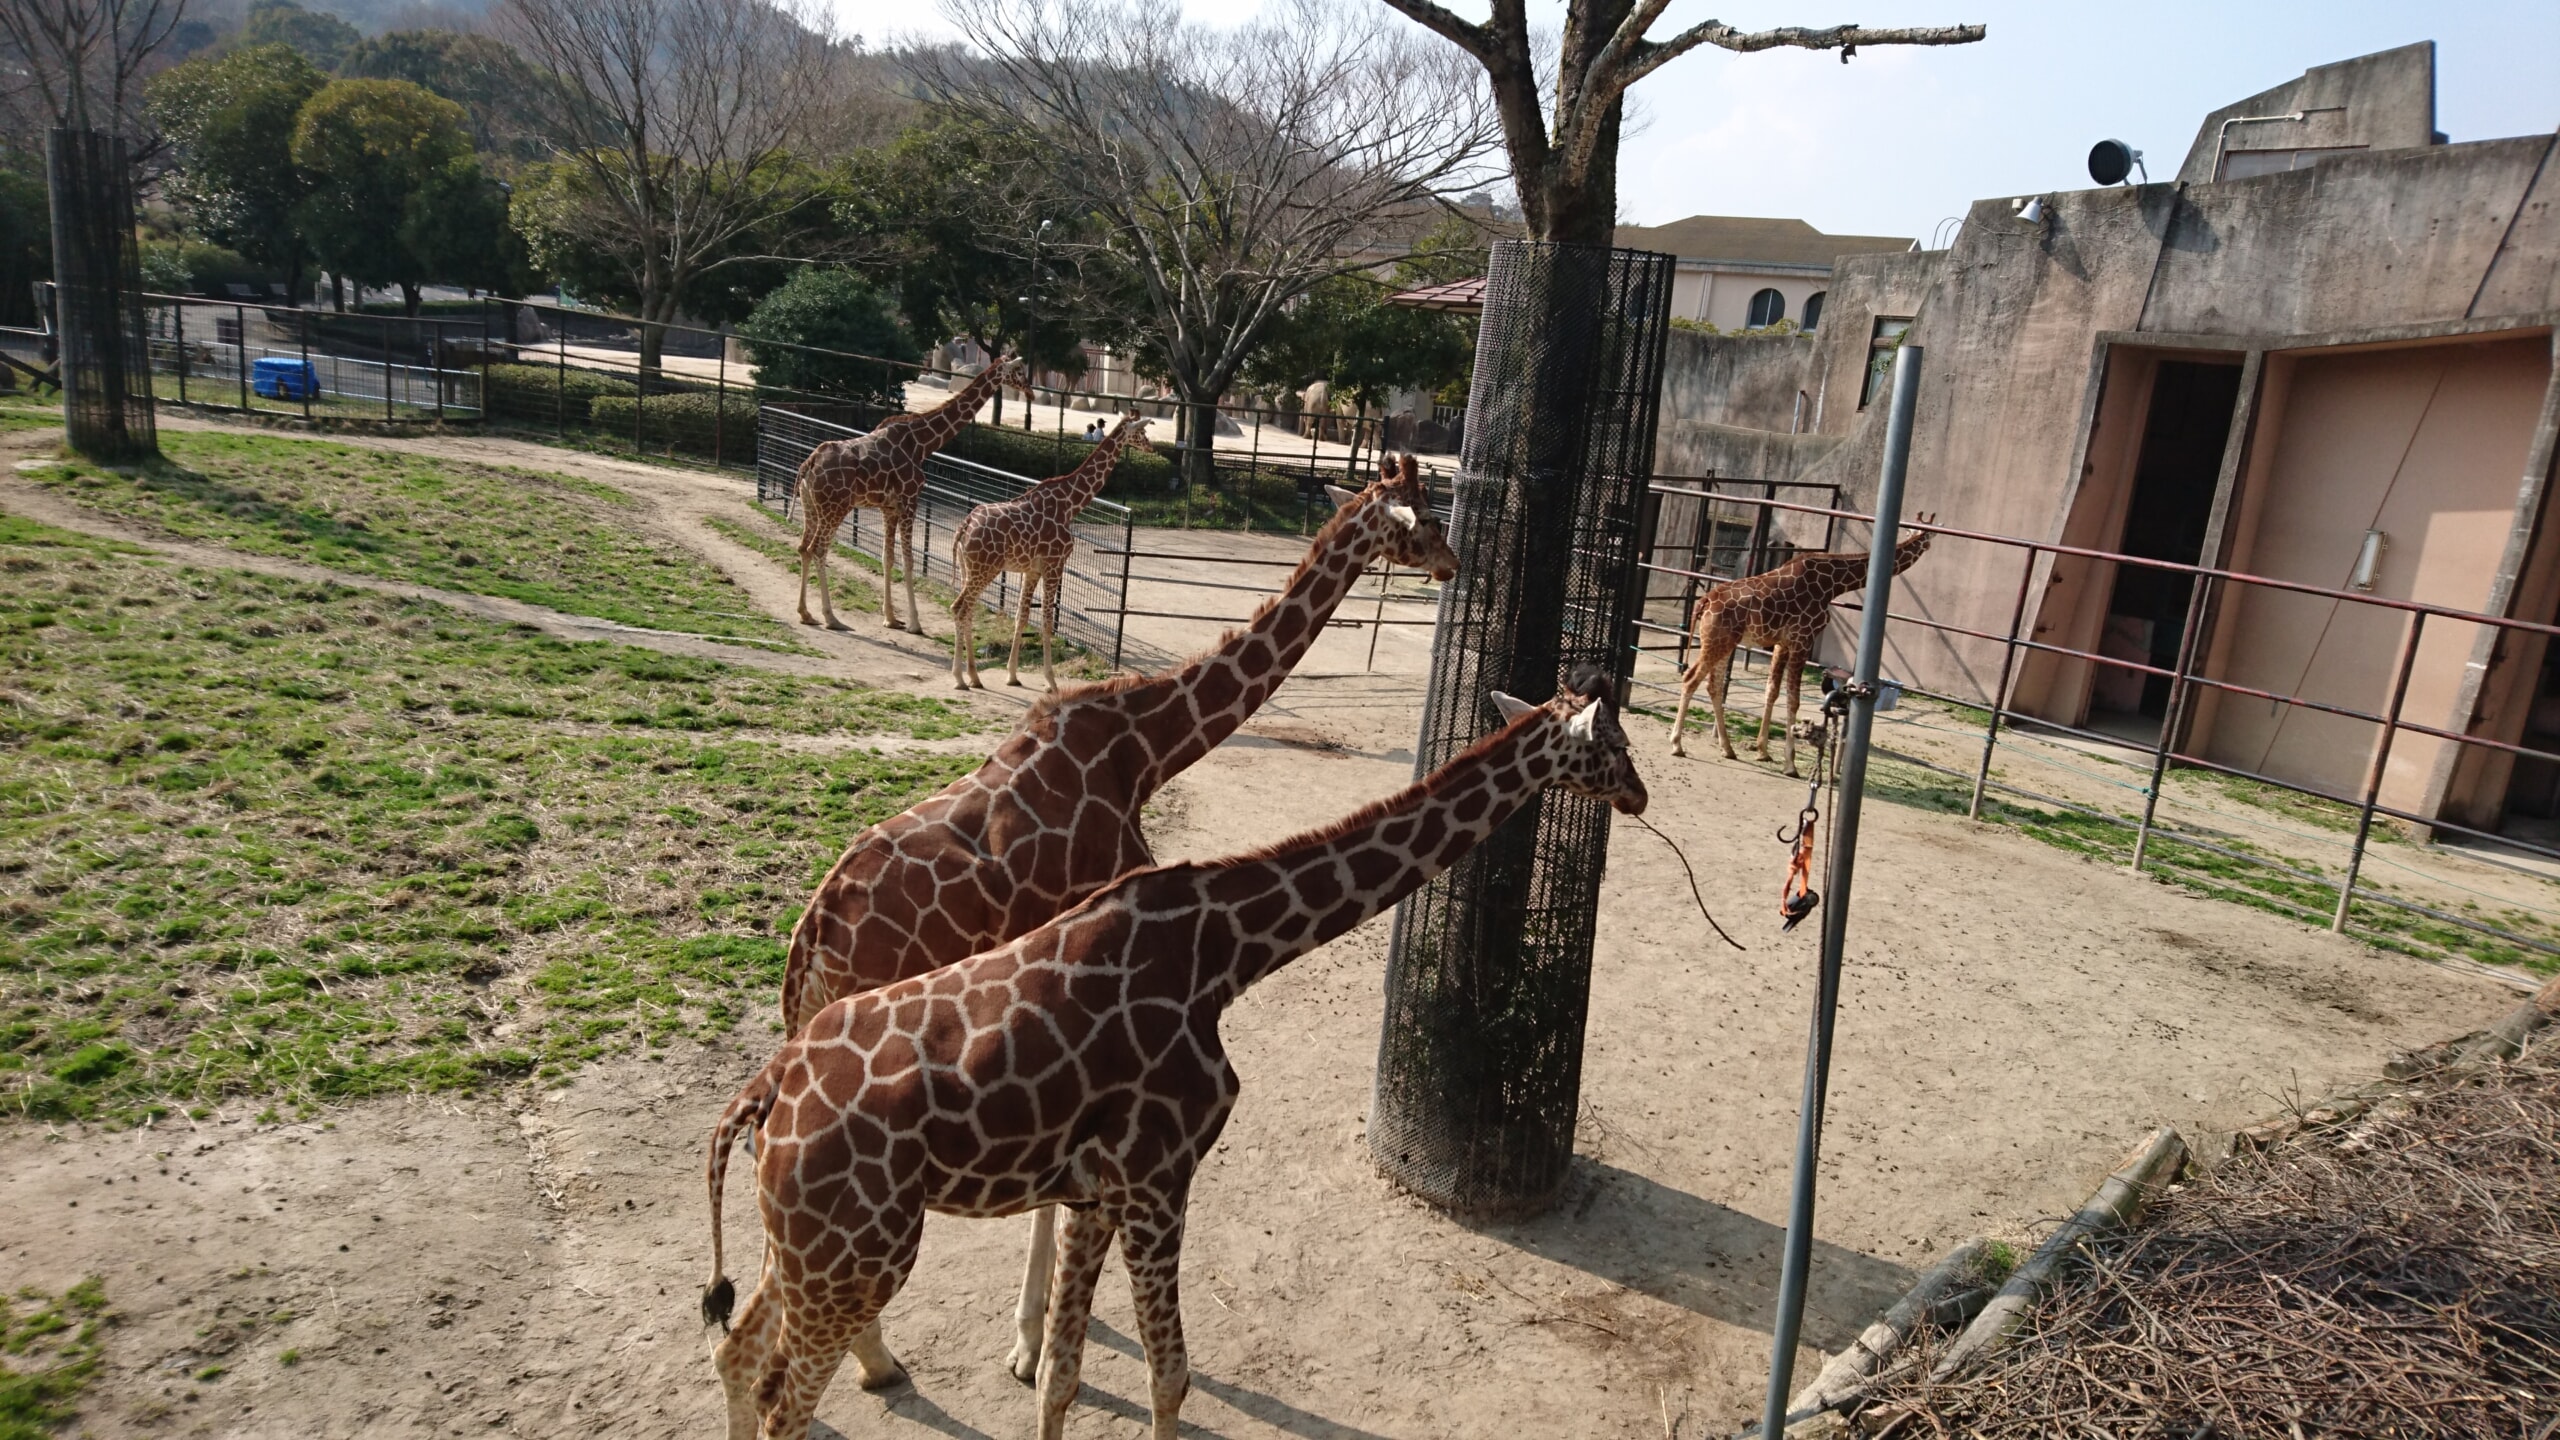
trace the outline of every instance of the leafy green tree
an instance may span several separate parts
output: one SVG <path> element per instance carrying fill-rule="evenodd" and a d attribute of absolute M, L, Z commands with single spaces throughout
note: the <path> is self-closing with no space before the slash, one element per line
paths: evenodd
<path fill-rule="evenodd" d="M 468 156 L 427 174 L 403 217 L 399 237 L 429 279 L 510 295 L 521 295 L 535 285 L 527 248 L 510 223 L 508 193 Z"/>
<path fill-rule="evenodd" d="M 848 270 L 804 267 L 764 299 L 737 331 L 749 340 L 786 342 L 913 364 L 921 353 L 882 292 Z M 851 397 L 890 391 L 911 372 L 904 366 L 869 363 L 768 345 L 754 348 L 759 383 L 767 386 Z"/>
<path fill-rule="evenodd" d="M 512 177 L 511 223 L 526 252 L 533 275 L 558 282 L 585 300 L 645 316 L 643 237 L 612 222 L 617 210 L 601 196 L 595 169 L 571 159 L 561 159 L 523 166 Z M 804 264 L 784 257 L 823 255 L 836 247 L 836 237 L 821 233 L 833 195 L 819 174 L 794 165 L 790 180 L 798 199 L 735 231 L 721 246 L 707 249 L 673 294 L 675 309 L 705 324 L 737 323 Z"/>
<path fill-rule="evenodd" d="M 1471 318 L 1387 304 L 1387 297 L 1396 291 L 1482 275 L 1487 251 L 1474 227 L 1454 217 L 1443 221 L 1383 280 L 1366 273 L 1337 276 L 1319 283 L 1281 318 L 1244 369 L 1250 383 L 1293 390 L 1319 380 L 1364 408 L 1407 388 L 1436 394 L 1464 380 L 1472 367 L 1475 323 Z"/>
<path fill-rule="evenodd" d="M 527 97 L 536 82 L 532 73 L 508 46 L 487 36 L 437 29 L 394 31 L 359 41 L 348 50 L 339 72 L 347 78 L 409 81 L 464 107 L 474 148 L 522 161 L 536 158 L 540 149 Z"/>
<path fill-rule="evenodd" d="M 398 285 L 408 314 L 418 312 L 418 287 L 433 275 L 438 256 L 420 252 L 414 241 L 438 230 L 429 207 L 468 185 L 446 173 L 467 166 L 476 179 L 462 108 L 406 81 L 341 80 L 330 83 L 305 104 L 293 130 L 291 154 L 312 188 L 296 213 L 314 250 L 331 270 L 368 285 Z"/>
<path fill-rule="evenodd" d="M 31 328 L 36 322 L 32 284 L 53 274 L 47 188 L 41 176 L 4 163 L 9 157 L 0 153 L 0 324 Z"/>
<path fill-rule="evenodd" d="M 1071 265 L 1079 229 L 1073 206 L 1035 169 L 1006 156 L 984 127 L 945 113 L 905 131 L 892 145 L 855 155 L 845 166 L 845 198 L 834 205 L 834 216 L 865 257 L 862 267 L 891 288 L 910 332 L 925 337 L 966 336 L 991 355 L 1019 349 L 1043 369 L 1080 371 L 1092 300 Z"/>
<path fill-rule="evenodd" d="M 294 162 L 290 147 L 301 108 L 327 84 L 326 77 L 296 50 L 275 43 L 187 61 L 157 76 L 147 90 L 150 115 L 174 144 L 178 162 L 168 187 L 196 233 L 253 261 L 285 271 L 297 297 L 310 253 L 296 213 L 311 190 L 307 176 Z"/>
<path fill-rule="evenodd" d="M 253 0 L 238 35 L 238 43 L 246 48 L 280 43 L 298 52 L 324 71 L 336 71 L 350 49 L 361 40 L 360 32 L 336 15 L 308 10 L 291 0 Z"/>

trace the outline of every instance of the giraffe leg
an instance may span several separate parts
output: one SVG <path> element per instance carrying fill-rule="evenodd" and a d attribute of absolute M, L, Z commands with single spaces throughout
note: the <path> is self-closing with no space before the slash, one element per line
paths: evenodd
<path fill-rule="evenodd" d="M 1116 1227 L 1097 1207 L 1066 1210 L 1058 1246 L 1038 1375 L 1039 1440 L 1063 1440 L 1067 1411 L 1078 1393 L 1085 1337 L 1098 1276 Z"/>
<path fill-rule="evenodd" d="M 1025 1384 L 1033 1383 L 1037 1377 L 1048 1298 L 1048 1283 L 1054 1260 L 1056 1207 L 1044 1207 L 1034 1212 L 1032 1236 L 1016 1313 L 1017 1338 L 1007 1363 L 1014 1376 Z"/>
<path fill-rule="evenodd" d="M 1053 573 L 1047 578 L 1044 588 L 1044 603 L 1041 633 L 1043 650 L 1043 660 L 1047 689 L 1053 692 L 1058 688 L 1054 665 L 1054 635 L 1057 621 L 1063 573 Z"/>
<path fill-rule="evenodd" d="M 1694 665 L 1682 675 L 1680 692 L 1672 728 L 1671 753 L 1675 756 L 1684 756 L 1685 719 L 1696 691 L 1705 678 L 1703 666 Z"/>
<path fill-rule="evenodd" d="M 1129 1275 L 1144 1351 L 1149 1368 L 1153 1440 L 1177 1440 L 1179 1409 L 1188 1391 L 1189 1373 L 1178 1296 L 1178 1272 L 1184 1218 L 1178 1210 L 1156 1215 L 1131 1217 L 1123 1234 L 1123 1256 Z"/>
<path fill-rule="evenodd" d="M 880 554 L 881 597 L 884 619 L 888 629 L 895 631 L 903 628 L 898 613 L 894 585 L 896 576 L 897 536 L 895 517 L 885 506 L 881 511 L 882 529 L 882 544 Z"/>
<path fill-rule="evenodd" d="M 886 1345 L 877 1316 L 852 1338 L 851 1351 L 856 1364 L 858 1383 L 865 1391 L 877 1391 L 891 1388 L 908 1380 L 908 1372 Z"/>
<path fill-rule="evenodd" d="M 1706 683 L 1710 701 L 1712 718 L 1717 739 L 1725 758 L 1737 759 L 1726 722 L 1726 701 L 1729 688 L 1731 651 L 1727 650 L 1722 657 L 1710 664 L 1702 658 L 1701 663 L 1707 673 Z"/>
<path fill-rule="evenodd" d="M 800 586 L 798 600 L 798 616 L 800 624 L 814 626 L 818 623 L 811 615 L 807 604 L 809 577 L 812 564 L 812 553 L 806 528 L 799 549 L 800 571 Z"/>
<path fill-rule="evenodd" d="M 832 540 L 820 548 L 817 558 L 819 596 L 824 627 L 831 630 L 842 630 L 847 628 L 832 609 L 832 586 L 829 571 L 829 552 L 832 548 Z"/>
<path fill-rule="evenodd" d="M 878 1316 L 902 1286 L 916 1258 L 922 1227 L 920 1210 L 897 1224 L 901 1234 L 884 1235 L 875 1219 L 847 1249 L 830 1249 L 829 1274 L 803 1275 L 799 1256 L 789 1251 L 770 1251 L 767 1281 L 759 1289 L 774 1293 L 779 1311 L 772 1344 L 759 1367 L 750 1372 L 753 1398 L 761 1414 L 761 1440 L 806 1440 L 816 1408 L 848 1349 L 878 1348 L 876 1357 L 894 1365 L 878 1338 Z"/>
<path fill-rule="evenodd" d="M 1016 623 L 1012 628 L 1012 643 L 1008 661 L 1008 685 L 1016 687 L 1021 686 L 1018 670 L 1024 631 L 1028 625 L 1034 596 L 1034 573 L 1025 572 L 1020 598 Z"/>
<path fill-rule="evenodd" d="M 758 1427 L 757 1381 L 769 1365 L 779 1321 L 779 1308 L 771 1295 L 770 1275 L 771 1267 L 769 1257 L 757 1284 L 729 1332 L 714 1347 L 713 1356 L 727 1402 L 729 1440 L 755 1440 Z"/>
<path fill-rule="evenodd" d="M 916 566 L 914 540 L 914 515 L 911 509 L 900 516 L 900 530 L 903 544 L 904 560 L 903 570 L 908 614 L 912 632 L 920 636 L 924 633 L 915 594 Z"/>
<path fill-rule="evenodd" d="M 1787 699 L 1787 711 L 1784 773 L 1791 777 L 1800 777 L 1796 759 L 1797 738 L 1796 727 L 1800 704 L 1800 691 L 1804 665 L 1801 657 L 1791 655 L 1786 677 Z"/>
<path fill-rule="evenodd" d="M 1757 758 L 1765 760 L 1771 758 L 1768 743 L 1768 734 L 1779 687 L 1779 679 L 1782 667 L 1791 662 L 1792 653 L 1784 644 L 1773 646 L 1770 669 L 1764 678 L 1764 699 L 1755 751 Z"/>

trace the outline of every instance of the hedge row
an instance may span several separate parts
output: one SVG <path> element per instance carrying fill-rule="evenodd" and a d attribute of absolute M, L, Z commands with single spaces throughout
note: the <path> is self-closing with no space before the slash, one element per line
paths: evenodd
<path fill-rule="evenodd" d="M 1091 453 L 1093 445 L 1073 436 L 972 424 L 954 442 L 949 452 L 969 460 L 1038 479 L 1069 472 Z M 1124 450 L 1102 492 L 1108 496 L 1161 495 L 1173 487 L 1176 471 L 1172 461 L 1149 445 Z"/>
<path fill-rule="evenodd" d="M 590 420 L 590 407 L 597 398 L 637 396 L 635 384 L 586 370 L 519 364 L 495 364 L 486 368 L 485 404 L 491 414 L 508 419 L 549 422 L 557 418 L 563 422 L 585 424 Z"/>
<path fill-rule="evenodd" d="M 636 424 L 643 448 L 667 448 L 741 464 L 755 456 L 758 406 L 752 396 L 734 392 L 723 397 L 712 393 L 684 392 L 649 397 L 644 407 L 635 395 L 598 395 L 589 402 L 589 415 L 596 428 L 621 439 L 633 436 Z"/>

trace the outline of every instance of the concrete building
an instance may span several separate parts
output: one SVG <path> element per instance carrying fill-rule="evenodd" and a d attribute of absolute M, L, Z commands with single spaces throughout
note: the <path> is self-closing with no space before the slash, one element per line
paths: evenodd
<path fill-rule="evenodd" d="M 1818 329 L 1835 262 L 1848 255 L 1907 252 L 1914 242 L 1908 237 L 1826 235 L 1800 219 L 1694 216 L 1660 226 L 1620 226 L 1616 232 L 1616 245 L 1678 256 L 1673 285 L 1673 314 L 1678 317 L 1732 332 L 1790 320 L 1803 330 Z"/>
<path fill-rule="evenodd" d="M 2550 134 L 2450 144 L 2434 128 L 2433 46 L 2418 45 L 2321 67 L 2207 116 L 2174 180 L 1976 201 L 1949 251 L 1848 256 L 1836 265 L 1819 331 L 1799 338 L 1672 335 L 1660 471 L 1838 484 L 1853 509 L 1873 496 L 1883 439 L 1881 378 L 1900 342 L 1926 346 L 1907 506 L 1955 527 L 2246 573 L 2543 623 L 2560 613 L 2560 534 L 2548 505 L 2560 406 L 2552 346 L 2560 308 L 2560 160 Z M 1895 611 L 2000 637 L 2022 604 L 2031 641 L 2164 666 L 2175 663 L 2193 582 L 2113 563 L 1948 540 L 1905 578 Z M 2225 584 L 2202 613 L 2203 673 L 2239 685 L 2373 713 L 2387 708 L 2404 615 L 2337 599 Z M 2537 637 L 2439 619 L 2426 623 L 2403 710 L 2409 720 L 2447 731 L 2560 749 L 2560 661 Z M 2369 722 L 2205 690 L 2178 742 L 2181 751 L 2340 795 L 2358 792 L 2378 735 Z M 2480 828 L 2560 811 L 2560 776 L 2548 765 L 2402 731 L 2382 779 L 2384 805 Z M 2166 683 L 2029 648 L 2009 692 L 2016 708 L 2061 723 L 2157 735 Z M 1946 694 L 1981 698 L 1996 688 L 2004 644 L 1897 626 L 1890 670 Z"/>

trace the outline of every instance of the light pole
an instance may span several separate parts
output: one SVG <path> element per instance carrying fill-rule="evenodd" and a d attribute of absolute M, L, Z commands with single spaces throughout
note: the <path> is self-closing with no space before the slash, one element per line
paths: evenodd
<path fill-rule="evenodd" d="M 1036 338 L 1037 312 L 1036 308 L 1041 244 L 1054 222 L 1043 218 L 1032 236 L 1031 257 L 1030 293 L 1017 298 L 1025 313 L 1025 333 L 1023 347 L 1027 381 L 1036 375 L 1036 362 L 1032 359 Z M 1034 428 L 1031 386 L 1026 382 L 1024 409 L 1024 427 L 1027 433 Z"/>

